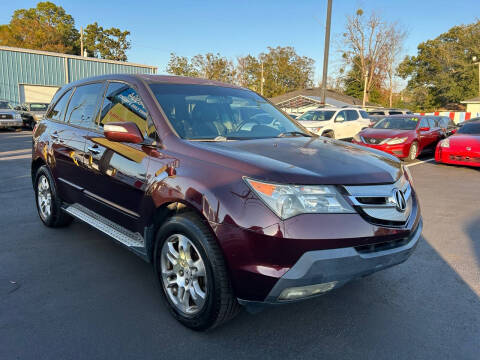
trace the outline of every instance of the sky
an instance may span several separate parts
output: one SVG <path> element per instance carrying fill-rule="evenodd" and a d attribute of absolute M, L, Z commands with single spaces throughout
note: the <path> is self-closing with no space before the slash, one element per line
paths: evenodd
<path fill-rule="evenodd" d="M 256 0 L 178 0 L 170 1 L 118 0 L 114 1 L 104 0 L 58 0 L 53 2 L 61 6 L 74 17 L 77 28 L 96 22 L 105 27 L 117 27 L 131 32 L 130 38 L 132 46 L 128 53 L 128 61 L 157 66 L 160 74 L 164 73 L 171 53 L 188 57 L 209 52 L 218 53 L 231 59 L 248 54 L 257 55 L 266 50 L 268 46 L 293 46 L 299 55 L 311 57 L 315 60 L 315 82 L 319 81 L 322 72 L 324 37 L 327 0 Z M 333 0 L 331 45 L 329 66 L 332 71 L 339 64 L 338 60 L 341 34 L 344 30 L 346 16 L 351 15 L 360 7 L 366 12 L 374 11 L 389 21 L 396 22 L 408 33 L 403 54 L 414 55 L 418 44 L 439 35 L 455 25 L 471 23 L 480 18 L 480 7 L 477 0 Z M 1 0 L 0 5 L 0 24 L 8 23 L 15 9 L 35 7 L 37 1 L 11 1 Z"/>

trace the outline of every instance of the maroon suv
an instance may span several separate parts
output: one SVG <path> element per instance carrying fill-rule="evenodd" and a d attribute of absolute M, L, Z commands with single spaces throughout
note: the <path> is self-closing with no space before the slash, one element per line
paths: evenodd
<path fill-rule="evenodd" d="M 140 75 L 112 75 L 87 79 L 64 86 L 54 97 L 45 118 L 36 127 L 33 137 L 32 177 L 40 219 L 49 227 L 66 226 L 75 218 L 88 223 L 153 264 L 163 291 L 165 301 L 174 316 L 186 326 L 199 330 L 213 327 L 233 317 L 241 305 L 254 309 L 264 305 L 286 303 L 319 295 L 338 287 L 349 281 L 405 261 L 416 246 L 422 231 L 421 215 L 410 174 L 395 157 L 376 150 L 312 135 L 266 100 L 254 92 L 234 86 L 211 81 L 179 77 Z"/>

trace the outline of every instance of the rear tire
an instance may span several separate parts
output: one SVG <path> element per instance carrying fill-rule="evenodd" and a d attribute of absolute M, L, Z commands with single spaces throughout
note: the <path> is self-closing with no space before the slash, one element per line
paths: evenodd
<path fill-rule="evenodd" d="M 417 158 L 418 154 L 418 144 L 415 140 L 411 145 L 409 151 L 408 158 L 407 156 L 407 161 L 413 161 Z"/>
<path fill-rule="evenodd" d="M 45 225 L 49 227 L 63 227 L 68 225 L 72 222 L 73 218 L 63 211 L 61 207 L 62 206 L 62 202 L 58 195 L 53 178 L 47 166 L 43 165 L 37 170 L 34 183 L 34 187 L 37 210 L 40 218 Z"/>
<path fill-rule="evenodd" d="M 239 312 L 240 307 L 234 294 L 223 255 L 213 235 L 204 220 L 194 213 L 186 212 L 172 216 L 161 226 L 157 233 L 154 254 L 154 268 L 162 290 L 164 300 L 173 316 L 186 327 L 198 331 L 211 329 L 233 318 Z M 196 281 L 195 272 L 200 270 L 201 274 Z M 204 294 L 203 298 L 198 301 L 197 294 Z M 185 244 L 189 243 L 189 249 L 187 254 Z M 204 265 L 202 270 L 202 265 L 196 266 L 197 262 Z"/>

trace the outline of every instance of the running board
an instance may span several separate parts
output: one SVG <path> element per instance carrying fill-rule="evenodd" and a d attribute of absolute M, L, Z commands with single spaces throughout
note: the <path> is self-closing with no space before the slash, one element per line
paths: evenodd
<path fill-rule="evenodd" d="M 97 229 L 117 241 L 136 252 L 145 253 L 145 240 L 138 232 L 134 233 L 127 229 L 113 222 L 91 210 L 79 204 L 72 204 L 63 209 L 65 212 Z"/>

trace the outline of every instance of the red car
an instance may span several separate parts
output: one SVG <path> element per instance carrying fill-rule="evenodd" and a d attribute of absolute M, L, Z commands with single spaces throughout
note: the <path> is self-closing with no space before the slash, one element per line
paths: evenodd
<path fill-rule="evenodd" d="M 435 160 L 438 162 L 450 164 L 471 166 L 480 167 L 480 120 L 469 122 L 465 124 L 453 135 L 441 141 L 437 146 L 435 156 Z"/>
<path fill-rule="evenodd" d="M 353 138 L 353 143 L 377 149 L 408 160 L 412 161 L 421 153 L 428 150 L 434 151 L 437 144 L 445 135 L 436 118 L 429 116 L 397 115 L 399 116 L 389 116 L 375 124 L 373 127 L 364 129 Z"/>

